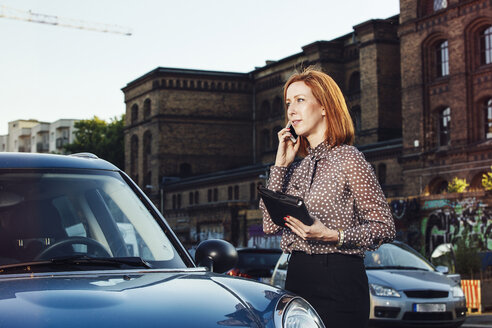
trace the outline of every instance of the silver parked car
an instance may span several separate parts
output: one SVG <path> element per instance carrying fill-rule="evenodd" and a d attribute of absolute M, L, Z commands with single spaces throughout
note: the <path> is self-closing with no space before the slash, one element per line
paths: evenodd
<path fill-rule="evenodd" d="M 405 327 L 458 327 L 462 325 L 466 316 L 466 301 L 458 279 L 456 275 L 452 276 L 445 274 L 448 268 L 442 267 L 436 268 L 421 255 L 406 244 L 396 241 L 389 244 L 384 244 L 375 252 L 366 252 L 365 262 L 370 290 L 370 326 Z M 277 263 L 272 278 L 272 284 L 284 288 L 289 255 L 283 254 Z"/>

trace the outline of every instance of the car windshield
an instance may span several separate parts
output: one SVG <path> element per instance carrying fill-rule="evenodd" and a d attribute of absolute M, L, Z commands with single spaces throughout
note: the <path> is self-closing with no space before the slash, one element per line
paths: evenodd
<path fill-rule="evenodd" d="M 61 259 L 79 259 L 78 264 L 83 263 L 90 266 L 90 260 L 96 258 L 99 264 L 119 263 L 115 259 L 122 259 L 120 263 L 135 266 L 170 268 L 182 268 L 186 266 L 155 217 L 151 213 L 118 172 L 95 170 L 75 170 L 59 172 L 61 170 L 14 170 L 0 171 L 0 266 L 8 267 L 18 263 L 49 261 L 56 263 L 62 263 Z M 102 258 L 112 260 L 101 262 Z M 49 269 L 53 271 L 54 263 Z"/>
<path fill-rule="evenodd" d="M 366 252 L 364 262 L 367 269 L 409 269 L 416 270 L 435 271 L 434 267 L 421 255 L 406 245 L 397 243 L 390 244 L 384 244 L 375 251 L 370 251 Z"/>

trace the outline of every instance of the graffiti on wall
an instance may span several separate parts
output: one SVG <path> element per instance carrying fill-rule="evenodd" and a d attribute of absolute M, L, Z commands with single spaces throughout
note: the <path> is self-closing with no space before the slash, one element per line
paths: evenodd
<path fill-rule="evenodd" d="M 422 209 L 429 213 L 422 219 L 421 226 L 421 231 L 425 240 L 425 253 L 430 254 L 439 244 L 448 243 L 456 244 L 461 239 L 465 241 L 466 245 L 477 247 L 483 251 L 492 251 L 492 214 L 489 208 L 480 200 L 473 197 L 454 201 L 444 199 L 427 201 L 423 204 Z"/>

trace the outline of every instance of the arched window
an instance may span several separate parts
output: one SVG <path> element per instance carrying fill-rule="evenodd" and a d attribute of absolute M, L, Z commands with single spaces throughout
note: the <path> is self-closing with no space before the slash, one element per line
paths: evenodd
<path fill-rule="evenodd" d="M 385 185 L 386 183 L 386 174 L 387 176 L 386 168 L 386 164 L 384 163 L 380 163 L 378 166 L 378 178 L 379 182 L 381 185 Z"/>
<path fill-rule="evenodd" d="M 151 185 L 151 152 L 152 136 L 149 130 L 144 133 L 143 142 L 143 162 L 144 182 L 144 186 Z"/>
<path fill-rule="evenodd" d="M 355 72 L 350 76 L 349 83 L 348 93 L 352 94 L 361 92 L 360 91 L 360 74 L 359 72 Z"/>
<path fill-rule="evenodd" d="M 192 173 L 192 168 L 190 164 L 188 163 L 181 163 L 179 167 L 179 176 L 183 178 L 183 177 L 187 177 L 191 175 Z"/>
<path fill-rule="evenodd" d="M 132 124 L 137 122 L 138 120 L 138 105 L 136 104 L 134 104 L 131 109 L 131 122 Z"/>
<path fill-rule="evenodd" d="M 270 103 L 266 100 L 265 99 L 262 103 L 260 111 L 261 115 L 259 116 L 262 118 L 268 118 L 271 114 L 270 109 L 271 111 Z"/>
<path fill-rule="evenodd" d="M 441 110 L 440 109 L 439 116 L 439 146 L 446 146 L 450 144 L 450 130 L 451 112 L 449 107 L 448 107 Z"/>
<path fill-rule="evenodd" d="M 491 64 L 492 62 L 492 26 L 490 26 L 483 30 L 483 31 L 480 35 L 480 47 L 481 63 L 482 65 Z"/>
<path fill-rule="evenodd" d="M 272 149 L 276 150 L 278 146 L 278 132 L 283 128 L 279 126 L 277 126 L 272 129 Z"/>
<path fill-rule="evenodd" d="M 264 152 L 270 150 L 270 135 L 269 131 L 265 129 L 265 130 L 262 131 L 261 136 L 261 141 L 260 139 L 261 145 L 261 150 Z"/>
<path fill-rule="evenodd" d="M 485 133 L 484 134 L 485 139 L 492 139 L 492 98 L 490 98 L 484 102 L 484 120 L 485 124 L 484 129 Z"/>
<path fill-rule="evenodd" d="M 360 106 L 354 106 L 351 110 L 351 115 L 354 126 L 355 132 L 358 133 L 361 131 L 361 127 L 362 123 L 361 118 L 361 110 Z"/>
<path fill-rule="evenodd" d="M 282 116 L 284 113 L 284 107 L 282 103 L 282 98 L 276 96 L 273 102 L 273 115 L 276 116 Z"/>
<path fill-rule="evenodd" d="M 144 102 L 144 119 L 148 119 L 150 117 L 151 113 L 151 100 L 147 98 Z"/>
<path fill-rule="evenodd" d="M 440 194 L 446 191 L 447 191 L 448 182 L 442 178 L 437 177 L 439 178 L 434 178 L 428 185 L 426 188 L 426 193 L 431 194 Z"/>
<path fill-rule="evenodd" d="M 240 186 L 236 185 L 234 187 L 234 198 L 235 200 L 239 200 L 239 187 Z"/>
<path fill-rule="evenodd" d="M 130 173 L 133 180 L 138 184 L 138 137 L 134 134 L 131 139 L 130 168 Z"/>
<path fill-rule="evenodd" d="M 441 77 L 448 76 L 449 74 L 449 62 L 448 41 L 446 40 L 439 42 L 436 47 L 436 67 L 437 77 Z"/>

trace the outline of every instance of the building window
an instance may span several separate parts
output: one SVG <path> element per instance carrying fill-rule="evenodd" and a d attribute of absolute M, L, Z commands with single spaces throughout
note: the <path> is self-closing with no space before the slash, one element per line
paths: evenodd
<path fill-rule="evenodd" d="M 451 115 L 450 108 L 448 107 L 439 112 L 439 146 L 445 146 L 449 145 L 450 141 L 450 127 Z"/>
<path fill-rule="evenodd" d="M 485 139 L 492 139 L 492 98 L 489 98 L 489 99 L 485 101 L 484 111 L 485 125 Z"/>
<path fill-rule="evenodd" d="M 272 149 L 277 149 L 278 147 L 278 132 L 283 129 L 282 128 L 281 126 L 277 126 L 272 129 Z"/>
<path fill-rule="evenodd" d="M 261 133 L 261 150 L 264 152 L 270 150 L 270 135 L 269 131 L 265 129 Z"/>
<path fill-rule="evenodd" d="M 193 205 L 194 199 L 193 195 L 194 196 L 193 192 L 189 192 L 189 204 L 192 205 Z"/>
<path fill-rule="evenodd" d="M 150 99 L 146 99 L 144 103 L 144 119 L 148 119 L 150 117 L 151 113 L 151 101 Z"/>
<path fill-rule="evenodd" d="M 361 131 L 361 110 L 360 106 L 356 106 L 351 109 L 351 115 L 354 126 L 355 132 L 358 133 Z"/>
<path fill-rule="evenodd" d="M 138 185 L 138 137 L 134 134 L 131 139 L 131 144 L 130 173 L 132 178 L 132 180 L 133 178 Z"/>
<path fill-rule="evenodd" d="M 378 166 L 378 178 L 379 182 L 381 185 L 385 185 L 386 183 L 386 173 L 387 175 L 386 164 L 384 163 L 380 163 Z"/>
<path fill-rule="evenodd" d="M 173 195 L 172 198 L 172 209 L 176 209 L 176 195 Z"/>
<path fill-rule="evenodd" d="M 436 52 L 436 61 L 437 77 L 441 77 L 448 76 L 449 74 L 449 60 L 448 45 L 448 41 L 446 40 L 437 45 Z"/>
<path fill-rule="evenodd" d="M 208 197 L 208 202 L 212 202 L 212 189 L 208 189 L 208 193 L 207 191 L 208 196 L 207 199 Z"/>
<path fill-rule="evenodd" d="M 213 193 L 213 198 L 214 202 L 217 202 L 218 200 L 218 189 L 216 188 L 214 188 Z"/>
<path fill-rule="evenodd" d="M 181 194 L 178 194 L 177 197 L 177 208 L 180 209 L 181 207 Z"/>
<path fill-rule="evenodd" d="M 235 186 L 234 187 L 234 198 L 235 200 L 239 200 L 239 186 L 237 185 Z"/>
<path fill-rule="evenodd" d="M 151 185 L 151 170 L 150 166 L 151 158 L 151 150 L 152 136 L 150 132 L 151 131 L 146 131 L 143 138 L 143 171 L 145 175 L 144 176 L 144 186 Z"/>
<path fill-rule="evenodd" d="M 260 117 L 263 118 L 268 118 L 270 115 L 271 114 L 270 109 L 270 103 L 266 100 L 262 102 L 261 109 L 261 113 Z"/>
<path fill-rule="evenodd" d="M 233 198 L 233 188 L 234 187 L 230 186 L 228 188 L 228 200 L 232 200 Z"/>
<path fill-rule="evenodd" d="M 254 182 L 250 184 L 250 200 L 253 201 L 256 199 L 256 185 Z"/>
<path fill-rule="evenodd" d="M 132 124 L 137 122 L 138 120 L 138 105 L 136 104 L 134 104 L 131 109 L 131 122 Z"/>
<path fill-rule="evenodd" d="M 195 204 L 199 204 L 199 192 L 197 191 L 195 191 L 195 197 L 194 195 L 195 200 Z"/>
<path fill-rule="evenodd" d="M 447 8 L 447 0 L 434 0 L 433 3 L 433 10 L 436 11 Z"/>
<path fill-rule="evenodd" d="M 359 72 L 355 72 L 350 76 L 349 83 L 348 94 L 360 93 L 361 89 L 360 88 L 360 74 Z"/>
<path fill-rule="evenodd" d="M 182 178 L 190 176 L 192 173 L 192 168 L 190 164 L 188 163 L 182 163 L 181 165 L 180 163 L 179 172 L 180 172 L 179 174 Z"/>
<path fill-rule="evenodd" d="M 492 63 L 492 26 L 490 26 L 484 30 L 480 35 L 480 43 L 481 63 L 483 65 Z"/>
<path fill-rule="evenodd" d="M 284 110 L 283 103 L 281 98 L 277 96 L 274 100 L 273 103 L 273 112 L 275 116 L 281 116 L 284 114 Z"/>

